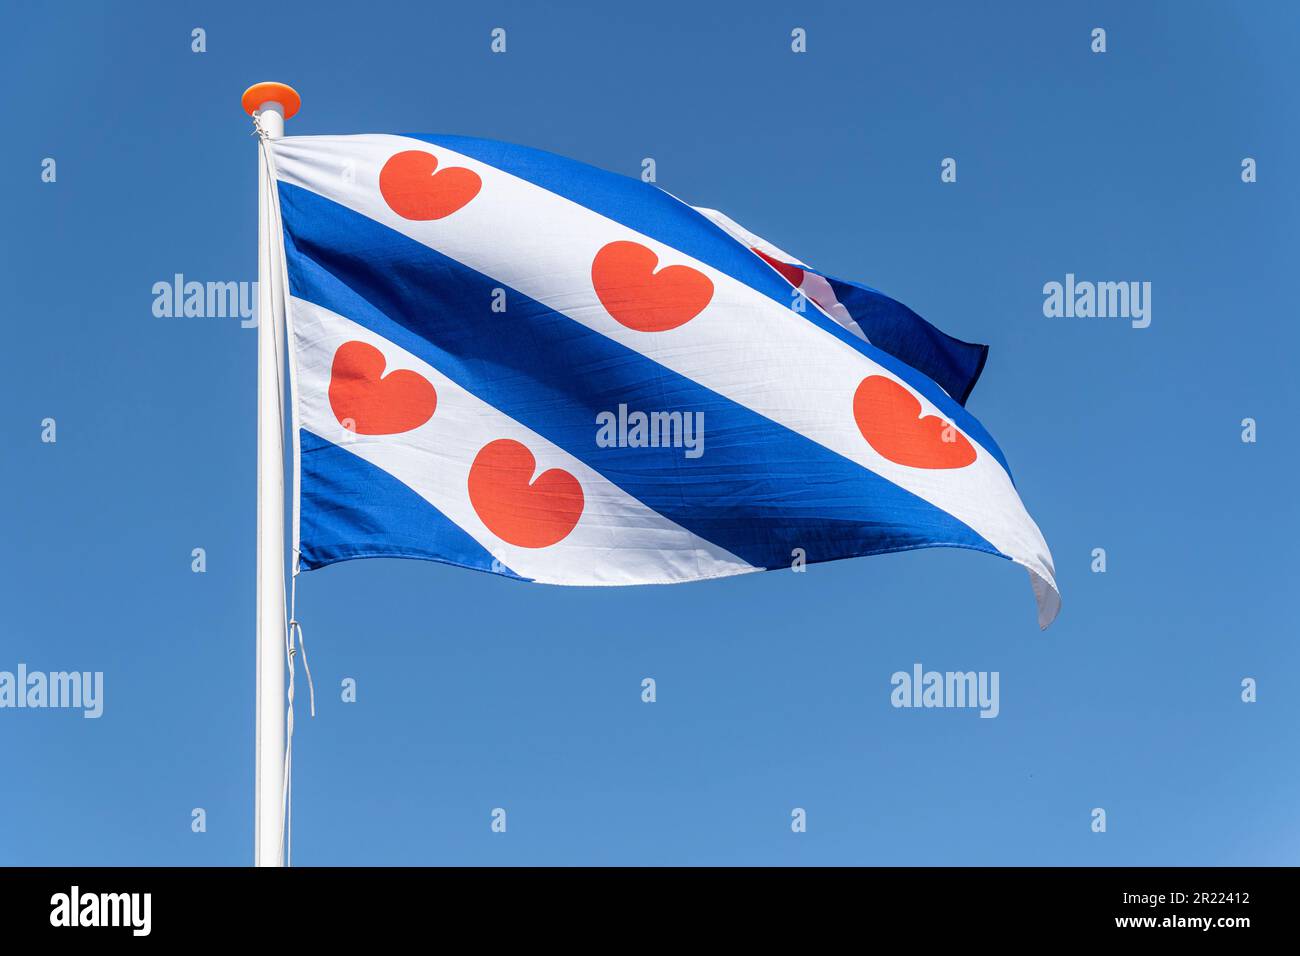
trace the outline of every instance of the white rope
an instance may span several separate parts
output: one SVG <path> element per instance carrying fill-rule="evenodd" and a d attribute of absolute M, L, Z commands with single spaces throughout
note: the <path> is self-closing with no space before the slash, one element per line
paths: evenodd
<path fill-rule="evenodd" d="M 250 135 L 257 135 L 264 143 L 269 136 L 260 121 L 260 110 L 254 110 L 251 114 L 254 129 Z"/>
<path fill-rule="evenodd" d="M 299 554 L 295 549 L 291 571 L 291 583 L 286 596 L 286 615 L 284 627 L 286 662 L 288 674 L 286 718 L 286 735 L 282 782 L 282 823 L 280 837 L 280 847 L 287 866 L 291 866 L 292 840 L 292 750 L 294 726 L 295 658 L 301 645 L 309 689 L 311 717 L 315 718 L 314 684 L 309 666 L 302 627 L 296 618 L 296 584 L 299 571 Z M 254 129 L 252 134 L 260 138 L 259 150 L 265 166 L 268 179 L 268 205 L 273 220 L 262 224 L 268 237 L 274 236 L 278 242 L 283 242 L 283 226 L 276 189 L 277 178 L 267 133 L 260 120 L 260 111 L 253 111 L 252 118 Z M 280 343 L 278 336 L 274 343 L 279 428 L 283 434 L 285 421 Z M 275 307 L 273 286 L 271 293 L 271 304 Z"/>
<path fill-rule="evenodd" d="M 296 581 L 299 573 L 297 552 L 295 552 L 295 559 L 291 582 L 290 601 L 290 642 L 291 652 L 293 646 L 292 633 L 295 629 L 297 633 L 297 643 L 302 652 L 309 689 L 310 712 L 312 717 L 315 718 L 314 687 L 308 659 L 304 633 L 301 625 L 294 616 L 294 607 L 296 603 Z"/>
<path fill-rule="evenodd" d="M 284 817 L 281 846 L 285 855 L 286 865 L 291 865 L 292 839 L 291 817 L 292 813 L 292 749 L 294 722 L 295 672 L 295 659 L 299 648 L 301 648 L 309 689 L 310 715 L 315 718 L 314 685 L 307 656 L 304 633 L 301 625 L 296 619 L 296 583 L 299 572 L 298 556 L 295 551 L 289 598 L 289 620 L 286 632 L 286 659 L 288 671 L 286 722 L 286 742 L 282 794 Z"/>

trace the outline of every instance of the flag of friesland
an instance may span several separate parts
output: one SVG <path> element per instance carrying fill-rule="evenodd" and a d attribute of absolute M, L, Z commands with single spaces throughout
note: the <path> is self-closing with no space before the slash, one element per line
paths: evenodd
<path fill-rule="evenodd" d="M 303 570 L 370 555 L 421 558 L 552 584 L 609 585 L 681 582 L 844 558 L 931 547 L 967 548 L 1006 558 L 1029 570 L 1044 628 L 1060 607 L 1049 549 L 1020 501 L 1002 450 L 963 405 L 983 366 L 985 349 L 949 337 L 875 289 L 824 276 L 712 210 L 693 208 L 656 187 L 538 151 L 485 140 L 438 136 L 293 136 L 269 142 L 283 227 L 296 455 L 301 479 L 294 540 Z"/>

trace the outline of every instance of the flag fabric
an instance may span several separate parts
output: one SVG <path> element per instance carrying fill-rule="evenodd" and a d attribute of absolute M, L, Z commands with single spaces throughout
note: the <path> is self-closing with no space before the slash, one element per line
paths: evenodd
<path fill-rule="evenodd" d="M 816 270 L 751 232 L 717 210 L 695 207 L 699 212 L 749 248 L 824 312 L 857 337 L 896 357 L 934 381 L 960 404 L 964 406 L 984 367 L 988 353 L 987 345 L 967 343 L 941 331 L 905 305 L 868 286 L 836 278 Z"/>
<path fill-rule="evenodd" d="M 792 262 L 651 185 L 536 150 L 463 136 L 375 135 L 289 137 L 270 142 L 283 226 L 296 466 L 295 549 L 302 570 L 372 556 L 423 558 L 544 583 L 578 585 L 675 583 L 844 558 L 932 547 L 965 548 L 1004 557 L 1029 569 L 1043 628 L 1060 609 L 1050 552 L 1018 496 L 1005 457 L 986 430 L 962 405 L 983 358 L 936 370 L 906 341 L 942 341 L 928 322 L 885 342 L 854 298 L 828 278 L 834 302 L 812 283 L 806 297 L 792 295 Z M 901 329 L 915 314 L 894 313 Z"/>

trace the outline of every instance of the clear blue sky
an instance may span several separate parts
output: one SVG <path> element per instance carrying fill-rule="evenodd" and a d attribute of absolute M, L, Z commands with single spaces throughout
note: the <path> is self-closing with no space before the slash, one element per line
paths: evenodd
<path fill-rule="evenodd" d="M 1297 136 L 1300 13 L 1286 4 L 1165 4 L 393 3 L 24 5 L 6 13 L 0 65 L 9 128 L 0 157 L 6 345 L 0 352 L 0 433 L 3 437 L 0 669 L 105 671 L 105 714 L 0 709 L 0 864 L 248 864 L 252 840 L 255 333 L 232 319 L 156 319 L 150 287 L 179 273 L 205 282 L 255 279 L 255 153 L 238 95 L 254 80 L 284 79 L 305 97 L 290 133 L 435 132 L 506 138 L 635 175 L 654 156 L 660 185 L 686 200 L 718 208 L 818 268 L 882 288 L 956 336 L 992 345 L 988 367 L 968 406 L 998 440 L 1054 553 L 1065 607 L 1051 631 L 1039 634 L 1024 572 L 983 554 L 931 550 L 669 588 L 553 589 L 420 562 L 356 561 L 304 575 L 299 596 L 319 697 L 315 722 L 300 710 L 296 754 L 295 862 L 307 864 L 1287 864 L 1300 850 L 1295 561 Z M 1001 715 L 890 707 L 890 674 L 918 662 L 931 669 L 1000 671 Z M 1066 276 L 1152 282 L 1152 324 L 1043 317 L 1043 284 Z M 489 53 L 489 30 L 507 29 L 508 53 Z M 789 52 L 791 28 L 808 30 L 808 54 Z M 939 182 L 942 158 L 958 159 L 958 183 Z M 508 833 L 489 832 L 492 808 L 507 808 Z M 1094 26 L 1108 30 L 1108 53 L 1089 52 Z M 791 808 L 807 809 L 808 833 L 790 832 Z M 1090 832 L 1091 808 L 1107 809 L 1108 833 Z M 1258 679 L 1259 702 L 1241 703 L 1240 681 Z M 1240 182 L 1245 156 L 1258 159 L 1259 182 Z M 1108 573 L 1089 573 L 1095 547 L 1107 549 Z M 1245 416 L 1258 420 L 1258 443 L 1239 440 Z M 639 700 L 645 676 L 658 680 L 658 703 Z M 44 417 L 57 419 L 57 444 L 39 441 Z M 57 159 L 57 183 L 40 182 L 42 158 Z M 207 549 L 208 573 L 190 572 L 194 547 Z M 207 53 L 190 52 L 192 28 L 207 30 Z M 345 676 L 359 683 L 355 705 L 339 700 Z M 207 833 L 190 832 L 193 807 L 207 810 Z"/>

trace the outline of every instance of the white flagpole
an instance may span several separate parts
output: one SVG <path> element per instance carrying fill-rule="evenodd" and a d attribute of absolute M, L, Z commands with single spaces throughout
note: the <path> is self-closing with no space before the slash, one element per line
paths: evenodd
<path fill-rule="evenodd" d="M 283 866 L 285 715 L 285 532 L 283 412 L 284 365 L 281 358 L 284 345 L 284 296 L 275 294 L 281 277 L 280 251 L 282 238 L 274 233 L 272 211 L 275 195 L 265 159 L 258 153 L 258 249 L 257 558 L 256 562 L 257 598 L 256 760 L 255 767 L 255 865 L 260 866 Z M 296 113 L 301 100 L 292 88 L 276 83 L 260 83 L 249 88 L 243 95 L 243 106 L 250 114 L 257 110 L 260 127 L 269 140 L 282 137 L 285 117 Z M 259 140 L 259 151 L 266 148 Z"/>

